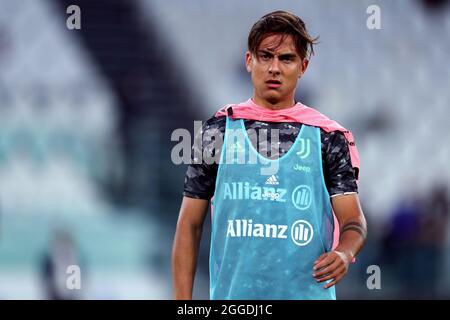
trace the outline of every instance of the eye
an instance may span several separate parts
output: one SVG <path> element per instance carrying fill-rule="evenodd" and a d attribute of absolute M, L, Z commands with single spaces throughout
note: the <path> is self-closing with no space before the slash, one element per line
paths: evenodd
<path fill-rule="evenodd" d="M 293 58 L 289 57 L 281 57 L 280 60 L 286 63 L 288 63 L 292 62 Z"/>
<path fill-rule="evenodd" d="M 266 61 L 268 61 L 270 59 L 270 55 L 267 53 L 263 52 L 259 54 L 261 55 L 260 56 L 261 60 Z"/>

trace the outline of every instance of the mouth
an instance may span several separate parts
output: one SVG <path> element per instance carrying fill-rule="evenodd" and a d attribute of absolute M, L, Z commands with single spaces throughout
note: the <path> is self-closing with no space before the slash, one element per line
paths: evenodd
<path fill-rule="evenodd" d="M 281 81 L 277 80 L 267 80 L 266 83 L 268 87 L 272 89 L 279 88 L 281 85 Z"/>

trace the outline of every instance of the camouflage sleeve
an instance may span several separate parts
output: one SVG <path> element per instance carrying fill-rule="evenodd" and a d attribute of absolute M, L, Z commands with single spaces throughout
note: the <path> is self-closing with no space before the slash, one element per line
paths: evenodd
<path fill-rule="evenodd" d="M 324 174 L 325 180 L 330 196 L 334 196 L 347 193 L 358 193 L 358 188 L 353 167 L 351 163 L 350 153 L 347 140 L 346 139 L 342 132 L 336 131 L 327 133 L 321 129 L 322 150 Z"/>
<path fill-rule="evenodd" d="M 202 141 L 202 145 L 194 145 L 192 149 L 192 162 L 188 166 L 185 178 L 183 195 L 192 198 L 210 200 L 214 193 L 219 159 L 221 152 L 222 144 L 225 131 L 226 117 L 215 118 L 214 116 L 210 118 L 203 124 L 201 132 L 195 134 L 203 137 L 198 141 Z M 201 159 L 197 158 L 199 154 L 203 155 Z"/>

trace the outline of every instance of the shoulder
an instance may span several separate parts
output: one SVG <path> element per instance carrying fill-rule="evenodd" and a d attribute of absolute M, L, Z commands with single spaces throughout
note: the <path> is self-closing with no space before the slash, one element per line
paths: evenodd
<path fill-rule="evenodd" d="M 340 158 L 345 158 L 350 157 L 350 152 L 347 139 L 344 134 L 340 131 L 334 131 L 328 132 L 320 128 L 321 135 L 322 151 L 325 156 L 335 158 L 333 159 Z"/>
<path fill-rule="evenodd" d="M 221 128 L 225 129 L 226 119 L 226 117 L 224 116 L 219 116 L 213 115 L 204 122 L 203 126 L 203 130 L 212 129 L 221 129 Z"/>
<path fill-rule="evenodd" d="M 340 130 L 332 131 L 328 132 L 321 128 L 320 129 L 322 143 L 329 144 L 340 145 L 345 144 L 343 145 L 347 145 L 347 140 L 343 132 L 339 131 Z"/>
<path fill-rule="evenodd" d="M 209 142 L 216 139 L 212 137 L 222 136 L 224 135 L 226 126 L 226 117 L 224 116 L 216 116 L 214 115 L 209 118 L 203 123 L 201 133 L 203 142 Z"/>

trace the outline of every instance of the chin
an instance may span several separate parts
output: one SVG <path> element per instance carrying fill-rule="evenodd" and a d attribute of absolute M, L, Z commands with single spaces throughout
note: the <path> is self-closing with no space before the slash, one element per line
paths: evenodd
<path fill-rule="evenodd" d="M 275 97 L 269 97 L 266 99 L 270 104 L 274 105 L 277 104 L 280 100 L 279 98 Z"/>
<path fill-rule="evenodd" d="M 273 104 L 277 104 L 280 100 L 281 101 L 280 97 L 277 95 L 267 95 L 265 98 L 265 100 L 269 102 L 269 103 L 275 105 Z"/>

